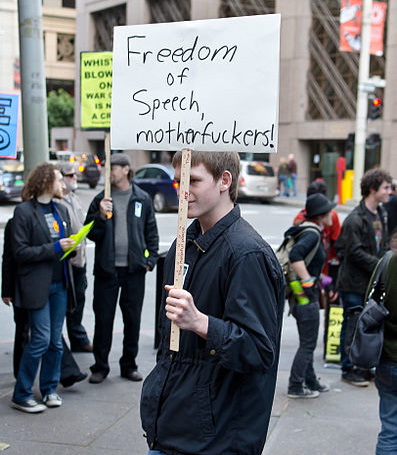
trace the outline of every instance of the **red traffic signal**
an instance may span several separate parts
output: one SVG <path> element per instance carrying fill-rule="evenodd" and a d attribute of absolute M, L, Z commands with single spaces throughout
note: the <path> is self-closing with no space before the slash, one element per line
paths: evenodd
<path fill-rule="evenodd" d="M 381 116 L 382 100 L 381 98 L 374 98 L 371 102 L 369 108 L 369 118 L 373 120 L 374 120 L 380 117 Z"/>

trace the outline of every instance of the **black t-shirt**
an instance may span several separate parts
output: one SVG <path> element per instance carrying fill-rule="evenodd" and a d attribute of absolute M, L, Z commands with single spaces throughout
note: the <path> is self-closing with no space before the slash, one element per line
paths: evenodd
<path fill-rule="evenodd" d="M 373 213 L 367 209 L 366 210 L 366 215 L 374 231 L 375 236 L 375 240 L 377 252 L 379 254 L 381 249 L 382 239 L 382 223 L 378 212 L 374 213 Z"/>

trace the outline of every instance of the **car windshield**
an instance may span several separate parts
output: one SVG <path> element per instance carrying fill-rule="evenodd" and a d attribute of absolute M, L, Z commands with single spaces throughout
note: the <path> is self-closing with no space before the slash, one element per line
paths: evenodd
<path fill-rule="evenodd" d="M 0 158 L 0 170 L 6 172 L 23 172 L 24 168 L 23 164 L 19 160 L 13 159 Z"/>

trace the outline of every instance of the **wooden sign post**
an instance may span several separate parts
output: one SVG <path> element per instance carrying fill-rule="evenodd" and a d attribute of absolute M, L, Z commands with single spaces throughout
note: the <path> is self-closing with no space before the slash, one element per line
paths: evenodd
<path fill-rule="evenodd" d="M 110 198 L 111 196 L 111 188 L 110 179 L 111 165 L 110 160 L 111 156 L 110 143 L 110 137 L 109 133 L 105 133 L 105 172 L 104 193 L 104 197 L 106 198 Z M 106 215 L 109 220 L 112 216 L 112 212 L 107 212 Z"/>
<path fill-rule="evenodd" d="M 186 231 L 188 208 L 190 178 L 191 156 L 191 149 L 182 149 L 181 176 L 179 190 L 179 196 L 178 219 L 176 245 L 176 249 L 174 275 L 174 287 L 177 289 L 183 289 L 184 267 L 186 236 Z M 170 349 L 175 352 L 179 351 L 179 347 L 180 329 L 172 320 L 171 324 L 170 343 Z"/>

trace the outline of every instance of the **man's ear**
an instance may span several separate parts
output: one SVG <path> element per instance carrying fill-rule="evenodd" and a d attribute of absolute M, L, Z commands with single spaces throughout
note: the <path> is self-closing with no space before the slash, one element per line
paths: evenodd
<path fill-rule="evenodd" d="M 221 191 L 225 191 L 229 189 L 231 185 L 232 181 L 232 176 L 230 172 L 228 171 L 224 171 L 221 178 L 221 185 L 220 187 Z"/>

